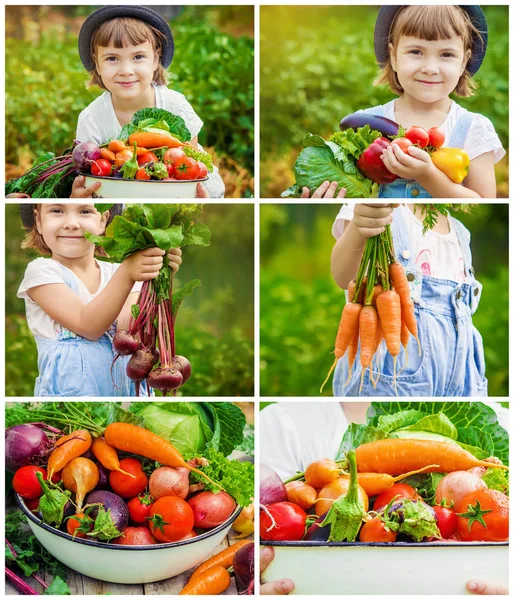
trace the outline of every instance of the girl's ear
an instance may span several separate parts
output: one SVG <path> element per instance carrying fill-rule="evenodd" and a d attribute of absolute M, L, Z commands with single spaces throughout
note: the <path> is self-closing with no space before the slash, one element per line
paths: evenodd
<path fill-rule="evenodd" d="M 391 64 L 393 71 L 397 72 L 396 71 L 396 64 L 395 49 L 392 43 L 388 43 L 389 52 L 389 56 Z"/>
<path fill-rule="evenodd" d="M 469 60 L 470 60 L 472 52 L 469 48 L 465 53 L 461 70 L 461 77 L 465 71 Z"/>
<path fill-rule="evenodd" d="M 102 229 L 100 235 L 104 234 L 106 229 L 107 222 L 109 218 L 109 211 L 103 211 L 105 212 L 101 213 L 101 225 Z"/>
<path fill-rule="evenodd" d="M 41 220 L 39 212 L 37 209 L 34 209 L 33 213 L 34 215 L 36 228 L 38 232 L 38 233 L 42 235 L 42 231 Z"/>

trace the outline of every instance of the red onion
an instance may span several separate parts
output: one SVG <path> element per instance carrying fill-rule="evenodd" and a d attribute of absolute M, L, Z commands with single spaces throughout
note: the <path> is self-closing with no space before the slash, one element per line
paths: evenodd
<path fill-rule="evenodd" d="M 5 468 L 14 474 L 21 467 L 32 464 L 42 464 L 47 453 L 52 444 L 44 432 L 37 426 L 30 424 L 22 424 L 8 428 L 5 433 Z"/>

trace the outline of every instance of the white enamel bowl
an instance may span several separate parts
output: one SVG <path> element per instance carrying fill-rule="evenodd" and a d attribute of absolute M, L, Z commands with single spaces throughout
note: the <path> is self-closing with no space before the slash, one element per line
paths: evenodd
<path fill-rule="evenodd" d="M 495 543 L 477 542 L 383 543 L 331 543 L 316 541 L 294 542 L 260 542 L 264 546 L 273 546 L 275 558 L 261 576 L 264 583 L 283 578 L 291 578 L 296 585 L 293 594 L 312 595 L 340 594 L 347 595 L 374 594 L 379 595 L 456 595 L 466 594 L 466 582 L 474 578 L 508 587 L 508 542 Z"/>
<path fill-rule="evenodd" d="M 196 184 L 207 181 L 209 177 L 188 181 L 137 180 L 133 179 L 121 179 L 110 177 L 85 175 L 85 187 L 99 181 L 103 184 L 96 193 L 96 197 L 107 198 L 160 198 L 164 199 L 185 198 L 196 198 Z"/>
<path fill-rule="evenodd" d="M 178 575 L 196 566 L 208 557 L 226 536 L 232 523 L 241 511 L 239 506 L 225 523 L 194 538 L 182 541 L 148 546 L 122 546 L 77 538 L 43 523 L 26 507 L 22 499 L 16 494 L 19 506 L 27 517 L 30 528 L 42 545 L 55 557 L 68 567 L 87 576 L 108 582 L 132 584 L 140 584 L 158 581 Z"/>

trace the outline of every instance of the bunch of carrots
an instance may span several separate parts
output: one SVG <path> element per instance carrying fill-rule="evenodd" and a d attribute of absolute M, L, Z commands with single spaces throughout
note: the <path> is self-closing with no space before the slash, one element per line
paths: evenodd
<path fill-rule="evenodd" d="M 176 148 L 186 146 L 193 146 L 188 142 L 182 142 L 170 134 L 164 133 L 139 132 L 131 134 L 128 139 L 128 143 L 122 140 L 112 140 L 106 145 L 100 147 L 101 157 L 108 160 L 116 166 L 120 167 L 128 160 L 132 159 L 134 142 L 138 143 L 136 151 L 138 157 L 146 154 L 151 150 L 162 148 Z"/>
<path fill-rule="evenodd" d="M 349 374 L 346 386 L 349 382 L 360 345 L 360 361 L 362 369 L 360 390 L 362 388 L 365 372 L 369 368 L 371 381 L 375 388 L 380 375 L 379 369 L 374 380 L 372 364 L 374 356 L 379 364 L 381 343 L 384 339 L 388 351 L 394 358 L 394 377 L 393 382 L 396 390 L 396 366 L 397 358 L 403 345 L 408 363 L 407 345 L 411 334 L 415 337 L 421 353 L 413 302 L 411 298 L 409 285 L 404 268 L 396 260 L 390 226 L 382 233 L 366 241 L 360 266 L 355 280 L 350 283 L 348 293 L 348 301 L 343 310 L 337 333 L 334 352 L 335 360 L 321 388 L 320 393 L 341 358 L 348 352 Z"/>

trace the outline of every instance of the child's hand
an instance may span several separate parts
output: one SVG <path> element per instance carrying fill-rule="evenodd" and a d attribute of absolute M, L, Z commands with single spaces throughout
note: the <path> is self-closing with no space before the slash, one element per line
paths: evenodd
<path fill-rule="evenodd" d="M 275 581 L 269 582 L 260 586 L 260 591 L 261 595 L 286 595 L 294 590 L 294 582 L 290 579 L 281 579 Z M 274 551 L 272 547 L 262 547 L 260 550 L 260 568 L 261 574 L 274 559 Z"/>
<path fill-rule="evenodd" d="M 408 148 L 408 153 L 404 152 L 397 144 L 390 144 L 382 153 L 382 159 L 387 169 L 391 172 L 404 179 L 419 181 L 429 176 L 434 166 L 428 153 L 417 147 L 413 146 Z"/>
<path fill-rule="evenodd" d="M 207 190 L 203 184 L 199 183 L 198 183 L 196 187 L 196 198 L 209 198 L 209 196 Z"/>
<path fill-rule="evenodd" d="M 95 182 L 89 186 L 85 187 L 85 176 L 77 176 L 74 181 L 72 186 L 72 190 L 70 198 L 92 198 L 94 193 L 96 193 L 102 185 L 101 182 Z"/>
<path fill-rule="evenodd" d="M 394 208 L 399 204 L 366 204 L 356 203 L 354 210 L 354 215 L 352 223 L 356 227 L 363 238 L 369 238 L 378 235 L 384 231 L 386 226 L 393 221 L 392 213 Z"/>
<path fill-rule="evenodd" d="M 123 268 L 127 271 L 129 276 L 134 282 L 155 279 L 159 274 L 160 269 L 162 268 L 165 251 L 158 248 L 149 248 L 144 250 L 136 251 L 123 261 L 121 268 Z"/>
<path fill-rule="evenodd" d="M 314 192 L 311 196 L 309 188 L 303 186 L 301 198 L 307 198 L 312 197 L 313 198 L 334 198 L 334 195 L 338 186 L 338 182 L 334 182 L 324 181 Z M 337 196 L 337 198 L 341 198 L 345 197 L 346 193 L 346 189 L 342 187 Z"/>
<path fill-rule="evenodd" d="M 182 251 L 179 247 L 175 249 L 172 249 L 168 252 L 167 257 L 169 261 L 169 266 L 172 270 L 174 274 L 177 273 L 182 262 Z"/>

